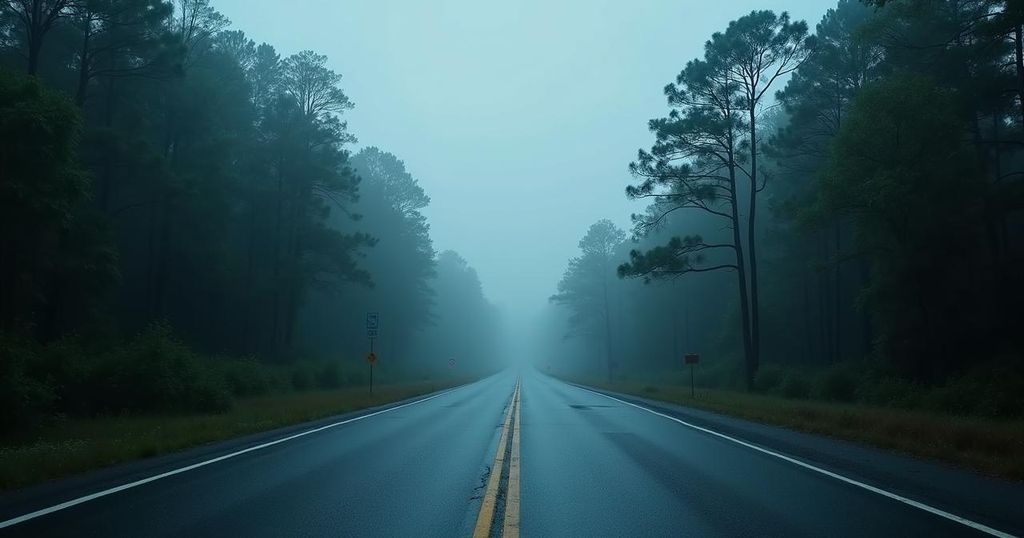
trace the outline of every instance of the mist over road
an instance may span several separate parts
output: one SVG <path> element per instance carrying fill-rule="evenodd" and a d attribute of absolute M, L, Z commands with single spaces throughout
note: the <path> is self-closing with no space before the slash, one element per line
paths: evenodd
<path fill-rule="evenodd" d="M 116 468 L 77 479 L 12 493 L 0 498 L 0 526 L 29 513 L 163 473 L 169 475 L 0 529 L 0 536 L 466 536 L 473 534 L 503 428 L 521 423 L 521 467 L 512 471 L 521 483 L 521 535 L 530 536 L 981 536 L 1023 532 L 1022 519 L 1014 508 L 1024 496 L 1022 487 L 842 443 L 703 413 L 600 394 L 532 371 L 508 371 L 452 390 L 386 407 L 334 418 L 289 431 L 192 451 L 127 475 Z M 519 421 L 508 420 L 507 407 L 518 400 Z M 924 504 L 917 507 L 885 494 Z"/>

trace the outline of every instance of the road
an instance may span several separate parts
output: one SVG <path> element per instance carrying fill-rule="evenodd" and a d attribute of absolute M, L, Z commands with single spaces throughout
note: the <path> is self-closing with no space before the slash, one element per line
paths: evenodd
<path fill-rule="evenodd" d="M 485 506 L 495 506 L 490 528 L 528 536 L 973 536 L 1020 535 L 1024 529 L 1024 487 L 852 445 L 663 404 L 598 393 L 530 371 L 505 372 L 465 386 L 420 399 L 109 470 L 0 496 L 0 536 L 471 536 L 480 529 Z"/>

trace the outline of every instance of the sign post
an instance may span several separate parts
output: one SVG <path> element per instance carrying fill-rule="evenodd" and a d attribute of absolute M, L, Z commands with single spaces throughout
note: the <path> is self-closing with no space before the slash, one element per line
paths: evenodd
<path fill-rule="evenodd" d="M 377 357 L 374 351 L 374 339 L 378 336 L 379 326 L 379 312 L 367 312 L 366 317 L 366 329 L 370 350 L 366 359 L 369 365 L 369 391 L 372 395 L 373 385 L 373 364 L 377 361 Z"/>
<path fill-rule="evenodd" d="M 690 365 L 691 377 L 691 398 L 695 397 L 694 380 L 694 369 L 695 365 L 699 363 L 699 355 L 696 353 L 687 353 L 684 358 L 685 364 Z"/>

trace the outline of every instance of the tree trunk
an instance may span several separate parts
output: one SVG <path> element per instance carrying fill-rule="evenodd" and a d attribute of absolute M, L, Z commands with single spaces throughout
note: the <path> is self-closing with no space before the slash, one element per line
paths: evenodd
<path fill-rule="evenodd" d="M 749 211 L 748 222 L 748 237 L 750 280 L 751 357 L 749 363 L 753 371 L 749 373 L 751 387 L 753 376 L 759 368 L 760 337 L 759 316 L 759 299 L 756 251 L 756 206 L 758 189 L 757 180 L 757 149 L 756 116 L 754 108 L 752 105 L 749 111 L 750 124 L 751 162 Z"/>
<path fill-rule="evenodd" d="M 605 330 L 605 346 L 606 356 L 607 380 L 610 384 L 613 380 L 612 352 L 611 345 L 612 341 L 611 336 L 611 324 L 607 285 L 607 277 L 603 277 L 603 283 Z"/>
<path fill-rule="evenodd" d="M 822 266 L 817 270 L 818 304 L 818 316 L 819 336 L 820 344 L 819 349 L 821 356 L 818 360 L 825 360 L 830 362 L 830 353 L 832 349 L 830 335 L 830 325 L 828 322 L 828 313 L 829 311 L 827 302 L 830 295 L 828 291 L 827 274 L 823 264 L 827 264 L 828 254 L 827 238 L 822 231 L 818 233 L 819 254 Z"/>
<path fill-rule="evenodd" d="M 740 300 L 742 337 L 743 339 L 745 368 L 747 389 L 752 391 L 754 387 L 754 376 L 756 372 L 756 360 L 754 356 L 750 319 L 750 307 L 748 295 L 746 269 L 740 227 L 739 209 L 737 197 L 735 164 L 730 164 L 729 169 L 731 192 L 730 198 L 733 241 L 735 245 L 738 285 Z M 734 163 L 733 156 L 730 151 L 730 163 Z"/>
<path fill-rule="evenodd" d="M 283 286 L 281 272 L 281 245 L 283 222 L 283 179 L 282 160 L 278 160 L 275 228 L 274 237 L 273 270 L 273 285 L 271 338 L 270 345 L 271 353 L 276 355 L 279 351 L 280 319 L 281 295 Z"/>
<path fill-rule="evenodd" d="M 810 292 L 809 283 L 811 279 L 806 266 L 802 269 L 803 277 L 801 279 L 803 295 L 803 336 L 802 340 L 803 344 L 801 348 L 802 353 L 801 360 L 802 364 L 808 364 L 810 356 L 813 352 L 813 345 L 810 315 L 811 306 L 810 301 Z"/>
<path fill-rule="evenodd" d="M 1018 87 L 1017 87 L 1022 125 L 1024 125 L 1024 26 L 1018 24 L 1015 28 L 1014 32 L 1015 52 L 1015 65 Z"/>
<path fill-rule="evenodd" d="M 253 288 L 253 277 L 255 261 L 256 227 L 257 213 L 255 187 L 253 187 L 250 196 L 250 210 L 247 242 L 246 267 L 243 282 L 243 288 L 245 296 L 244 309 L 241 313 L 243 326 L 241 333 L 241 341 L 239 347 L 244 353 L 251 353 L 256 351 L 250 342 L 250 332 L 256 306 L 255 294 Z"/>
<path fill-rule="evenodd" d="M 862 335 L 864 351 L 864 355 L 870 354 L 873 350 L 873 334 L 871 322 L 871 309 L 866 305 L 862 305 Z M 869 259 L 865 258 L 860 261 L 861 288 L 866 289 L 870 284 L 870 264 Z"/>
<path fill-rule="evenodd" d="M 29 75 L 36 76 L 38 72 L 40 56 L 42 45 L 42 36 L 38 34 L 38 31 L 30 30 L 27 32 L 28 52 L 28 61 L 27 72 Z"/>
<path fill-rule="evenodd" d="M 833 303 L 833 336 L 832 340 L 833 350 L 833 361 L 838 361 L 842 359 L 841 336 L 841 296 L 842 292 L 841 267 L 841 221 L 838 217 L 833 224 L 833 233 L 835 244 Z"/>
<path fill-rule="evenodd" d="M 88 84 L 90 79 L 90 59 L 89 50 L 91 35 L 91 14 L 87 14 L 85 20 L 85 26 L 83 33 L 82 47 L 80 52 L 78 80 L 75 101 L 79 108 L 83 108 L 84 106 Z"/>

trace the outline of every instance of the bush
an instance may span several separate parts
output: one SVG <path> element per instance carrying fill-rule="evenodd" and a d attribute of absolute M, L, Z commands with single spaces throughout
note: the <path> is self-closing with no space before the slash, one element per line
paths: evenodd
<path fill-rule="evenodd" d="M 98 370 L 94 386 L 101 395 L 104 410 L 116 412 L 220 412 L 231 407 L 231 395 L 222 378 L 216 375 L 209 363 L 204 364 L 182 343 L 173 337 L 169 328 L 163 324 L 154 324 L 125 346 L 112 352 Z"/>
<path fill-rule="evenodd" d="M 814 392 L 817 397 L 826 401 L 853 402 L 857 394 L 857 381 L 855 377 L 843 367 L 838 366 L 829 369 L 822 373 L 817 379 Z"/>
<path fill-rule="evenodd" d="M 293 368 L 291 379 L 291 384 L 293 389 L 299 391 L 308 390 L 312 385 L 311 375 L 305 365 L 299 364 Z"/>
<path fill-rule="evenodd" d="M 266 394 L 271 391 L 272 380 L 268 367 L 258 362 L 254 356 L 242 359 L 223 359 L 223 375 L 225 383 L 233 396 L 254 396 Z"/>
<path fill-rule="evenodd" d="M 918 406 L 921 398 L 921 390 L 916 386 L 900 379 L 889 376 L 870 382 L 862 383 L 857 392 L 858 401 L 868 404 L 881 406 L 903 408 L 913 408 Z"/>
<path fill-rule="evenodd" d="M 801 374 L 794 372 L 790 372 L 783 381 L 781 389 L 783 397 L 793 399 L 807 399 L 810 395 L 810 383 Z"/>
<path fill-rule="evenodd" d="M 45 417 L 51 410 L 56 399 L 55 391 L 50 384 L 30 376 L 29 372 L 38 360 L 38 349 L 30 343 L 0 336 L 0 410 L 0 430 L 5 432 L 28 426 Z"/>
<path fill-rule="evenodd" d="M 1007 418 L 1024 416 L 1024 399 L 1020 398 L 1024 391 L 1024 373 L 1010 363 L 1004 362 L 994 362 L 986 364 L 978 365 L 965 376 L 951 380 L 944 386 L 929 391 L 923 398 L 923 406 L 931 410 L 961 415 L 974 415 L 995 418 Z"/>
<path fill-rule="evenodd" d="M 767 392 L 776 389 L 782 382 L 785 376 L 783 369 L 777 365 L 768 365 L 760 368 L 755 376 L 754 383 L 755 390 Z"/>
<path fill-rule="evenodd" d="M 336 361 L 329 361 L 322 364 L 317 375 L 317 387 L 321 389 L 336 389 L 340 387 L 342 383 L 342 378 L 339 365 Z"/>

